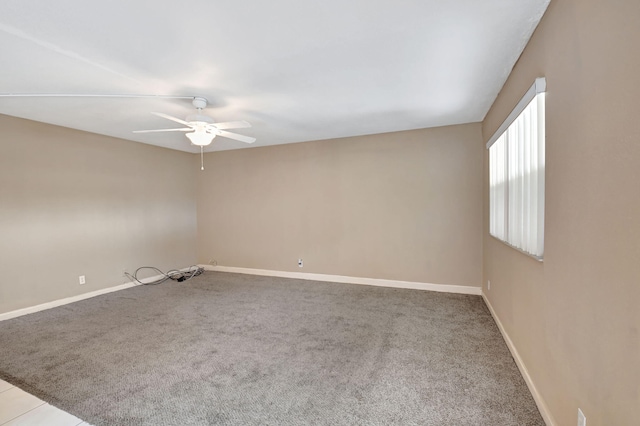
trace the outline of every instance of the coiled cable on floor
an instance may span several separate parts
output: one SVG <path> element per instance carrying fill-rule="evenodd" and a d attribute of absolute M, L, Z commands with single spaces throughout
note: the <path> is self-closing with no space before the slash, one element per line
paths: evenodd
<path fill-rule="evenodd" d="M 166 273 L 155 267 L 151 266 L 144 266 L 137 268 L 133 275 L 126 272 L 123 274 L 140 285 L 155 285 L 160 284 L 168 280 L 173 280 L 178 282 L 182 282 L 190 279 L 196 276 L 200 275 L 204 272 L 204 268 L 193 265 L 184 271 L 177 270 L 175 269 L 167 271 Z M 139 281 L 138 277 L 138 272 L 145 269 L 149 269 L 158 273 L 162 277 L 154 281 L 148 282 Z"/>

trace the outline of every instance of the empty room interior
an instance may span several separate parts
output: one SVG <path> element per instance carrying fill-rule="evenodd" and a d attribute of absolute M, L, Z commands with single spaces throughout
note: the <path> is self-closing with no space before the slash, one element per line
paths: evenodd
<path fill-rule="evenodd" d="M 640 423 L 640 1 L 542 0 L 433 1 L 217 2 L 53 2 L 12 0 L 0 3 L 0 260 L 0 425 L 369 424 L 606 426 Z M 536 166 L 522 166 L 530 155 L 513 147 L 531 128 Z M 520 165 L 524 175 L 509 180 Z"/>

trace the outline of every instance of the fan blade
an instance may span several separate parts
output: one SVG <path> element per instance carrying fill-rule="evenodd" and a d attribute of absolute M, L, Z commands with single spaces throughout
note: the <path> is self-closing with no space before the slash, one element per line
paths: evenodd
<path fill-rule="evenodd" d="M 215 128 L 223 130 L 224 129 L 245 128 L 251 127 L 251 124 L 245 121 L 234 121 L 236 122 L 232 122 L 214 123 L 211 125 L 215 127 Z"/>
<path fill-rule="evenodd" d="M 152 112 L 152 114 L 166 119 L 171 120 L 178 123 L 188 126 L 191 124 L 181 119 L 165 114 L 164 113 Z"/>
<path fill-rule="evenodd" d="M 194 129 L 190 127 L 188 128 L 183 128 L 165 129 L 145 130 L 138 130 L 132 132 L 134 133 L 143 133 L 162 132 L 181 131 L 191 131 Z"/>
<path fill-rule="evenodd" d="M 216 133 L 221 136 L 236 140 L 247 143 L 252 143 L 256 141 L 256 138 L 246 136 L 233 133 L 222 130 L 217 130 Z"/>

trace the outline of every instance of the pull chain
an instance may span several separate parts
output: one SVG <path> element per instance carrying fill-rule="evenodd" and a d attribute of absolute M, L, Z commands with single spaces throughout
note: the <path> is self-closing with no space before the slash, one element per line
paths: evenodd
<path fill-rule="evenodd" d="M 204 170 L 203 155 L 203 146 L 201 146 L 201 170 Z"/>

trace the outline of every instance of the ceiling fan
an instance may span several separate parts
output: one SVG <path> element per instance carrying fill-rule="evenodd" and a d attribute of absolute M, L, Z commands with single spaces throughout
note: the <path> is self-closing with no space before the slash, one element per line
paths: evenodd
<path fill-rule="evenodd" d="M 201 170 L 204 170 L 203 157 L 203 147 L 209 145 L 216 136 L 220 136 L 232 139 L 246 143 L 252 143 L 256 141 L 255 138 L 226 131 L 227 129 L 244 128 L 251 127 L 250 123 L 243 121 L 217 123 L 210 117 L 202 114 L 202 109 L 207 106 L 207 100 L 202 97 L 167 95 L 121 94 L 75 94 L 53 93 L 0 93 L 0 98 L 5 97 L 27 98 L 28 97 L 70 97 L 93 98 L 139 98 L 162 99 L 192 99 L 192 103 L 197 110 L 197 113 L 187 116 L 185 120 L 165 114 L 156 112 L 151 113 L 155 115 L 181 124 L 186 127 L 179 128 L 144 130 L 132 131 L 136 133 L 167 132 L 179 131 L 188 132 L 186 135 L 193 145 L 200 146 L 201 150 Z"/>
<path fill-rule="evenodd" d="M 226 131 L 227 129 L 244 128 L 251 127 L 250 123 L 243 121 L 217 123 L 210 117 L 202 114 L 202 109 L 206 107 L 207 103 L 207 99 L 200 97 L 194 97 L 192 103 L 197 109 L 197 113 L 187 116 L 185 120 L 165 114 L 156 112 L 151 113 L 155 115 L 178 123 L 187 127 L 166 129 L 144 130 L 132 131 L 136 133 L 169 132 L 176 131 L 188 132 L 186 135 L 193 145 L 203 147 L 209 145 L 216 136 L 220 136 L 232 139 L 246 143 L 251 143 L 255 142 L 255 138 Z"/>

